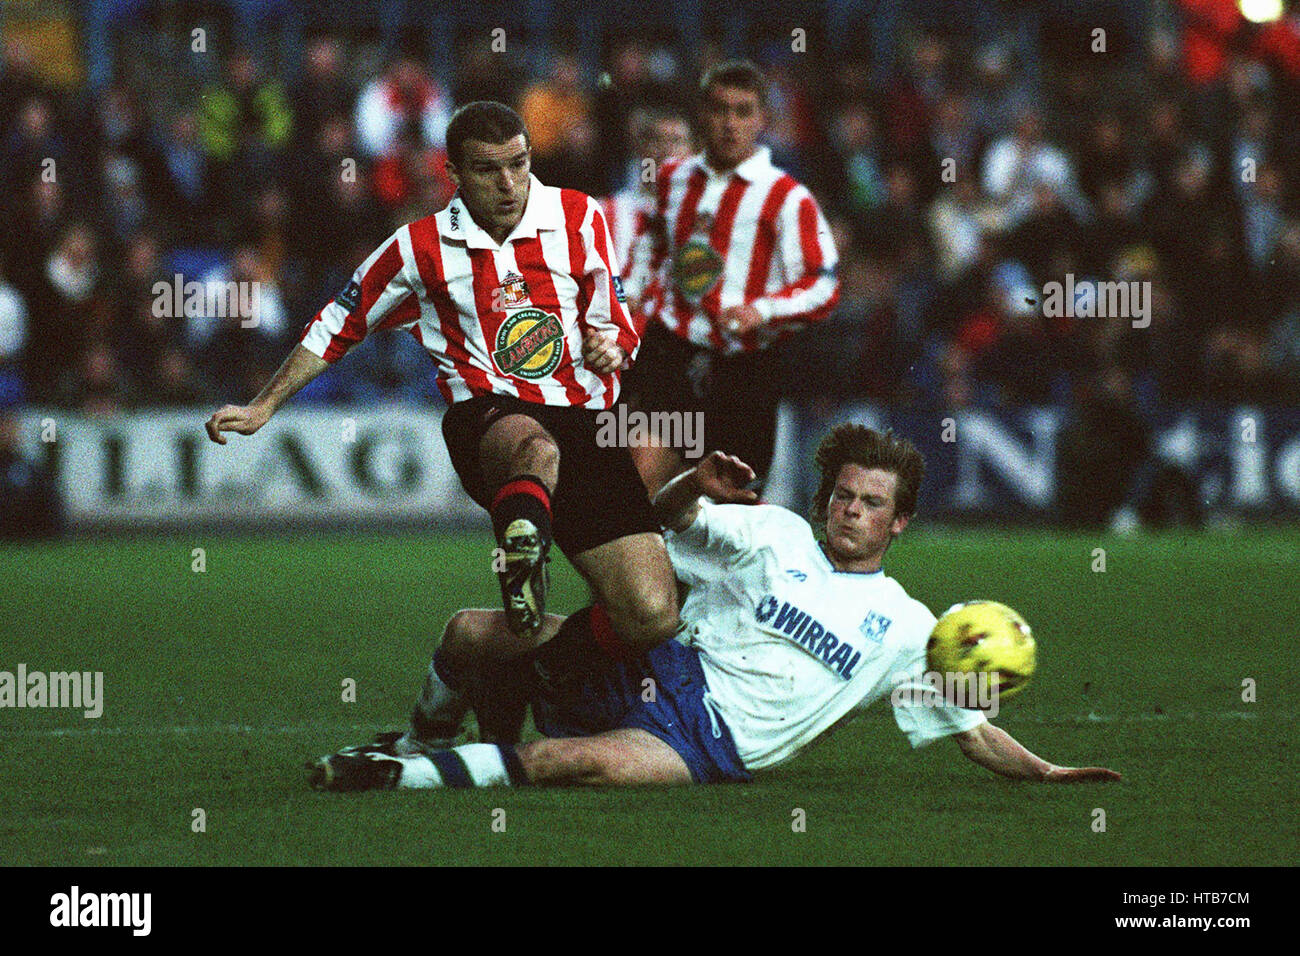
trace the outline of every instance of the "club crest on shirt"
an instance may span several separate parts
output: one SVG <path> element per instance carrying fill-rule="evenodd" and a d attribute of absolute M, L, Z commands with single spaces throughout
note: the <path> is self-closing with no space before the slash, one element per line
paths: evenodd
<path fill-rule="evenodd" d="M 515 313 L 505 320 L 498 329 L 492 358 L 498 369 L 505 374 L 530 379 L 542 379 L 550 376 L 560 363 L 564 347 L 563 331 L 559 317 L 536 308 L 527 308 Z"/>
<path fill-rule="evenodd" d="M 865 638 L 877 643 L 882 642 L 884 634 L 892 623 L 892 619 L 871 610 L 858 628 Z"/>
<path fill-rule="evenodd" d="M 525 279 L 520 275 L 512 271 L 507 273 L 499 288 L 499 297 L 501 304 L 501 308 L 506 309 L 521 307 L 529 303 L 529 291 Z"/>
<path fill-rule="evenodd" d="M 696 305 L 717 282 L 724 269 L 724 260 L 714 248 L 702 237 L 694 237 L 687 242 L 677 251 L 673 265 L 673 278 L 679 293 L 689 302 Z"/>

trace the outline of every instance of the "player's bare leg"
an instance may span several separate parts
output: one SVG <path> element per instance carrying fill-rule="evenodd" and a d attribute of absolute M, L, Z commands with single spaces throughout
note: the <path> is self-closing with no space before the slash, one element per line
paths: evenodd
<path fill-rule="evenodd" d="M 627 535 L 570 557 L 595 592 L 596 602 L 566 617 L 555 637 L 541 644 L 532 656 L 534 671 L 543 684 L 555 691 L 587 673 L 602 660 L 633 660 L 673 636 L 680 623 L 675 576 L 662 537 L 657 532 Z"/>
<path fill-rule="evenodd" d="M 545 610 L 548 554 L 551 543 L 551 495 L 558 480 L 559 449 L 553 437 L 539 422 L 525 415 L 505 414 L 487 429 L 480 442 L 480 465 L 493 497 L 490 509 L 496 539 L 501 550 L 499 563 L 493 561 L 500 580 L 504 606 L 511 630 L 522 637 L 534 637 L 542 626 Z"/>
<path fill-rule="evenodd" d="M 546 786 L 604 786 L 679 785 L 693 782 L 690 772 L 680 755 L 656 736 L 637 728 L 621 728 L 590 737 L 542 740 L 515 748 L 482 743 L 416 756 L 334 754 L 315 763 L 311 783 L 317 789 L 343 791 L 407 788 L 416 789 L 481 787 L 532 784 Z"/>
<path fill-rule="evenodd" d="M 572 556 L 573 563 L 595 589 L 600 603 L 607 613 L 618 640 L 631 657 L 639 656 L 673 635 L 679 624 L 676 580 L 663 539 L 658 533 L 641 533 L 622 537 Z"/>
<path fill-rule="evenodd" d="M 398 754 L 421 753 L 450 747 L 468 710 L 472 708 L 477 716 L 482 741 L 508 744 L 517 742 L 525 713 L 531 670 L 518 660 L 557 633 L 564 618 L 549 613 L 535 636 L 525 637 L 513 634 L 502 611 L 479 609 L 459 610 L 448 623 L 413 710 L 410 727 L 393 749 Z"/>
<path fill-rule="evenodd" d="M 692 776 L 682 757 L 666 743 L 648 732 L 638 728 L 621 728 L 590 737 L 545 739 L 516 748 L 530 782 L 539 785 L 580 785 L 601 786 L 676 785 L 692 783 Z"/>
<path fill-rule="evenodd" d="M 485 743 L 449 747 L 418 738 L 413 729 L 405 735 L 407 746 L 348 748 L 314 763 L 311 784 L 319 789 L 344 790 L 512 785 L 593 786 L 672 785 L 690 783 L 693 778 L 679 754 L 654 735 L 636 728 L 622 728 L 589 737 L 545 739 L 515 748 L 518 728 L 497 737 L 485 730 Z M 506 725 L 522 719 L 525 700 L 509 688 L 508 674 L 528 675 L 517 664 L 558 633 L 566 618 L 548 614 L 536 638 L 513 635 L 502 611 L 474 609 L 459 611 L 451 618 L 415 712 L 438 710 L 434 703 L 441 700 L 441 711 L 459 721 L 472 700 L 481 728 Z M 440 671 L 464 684 L 455 692 L 441 685 Z M 429 696 L 433 682 L 442 687 L 438 695 Z"/>

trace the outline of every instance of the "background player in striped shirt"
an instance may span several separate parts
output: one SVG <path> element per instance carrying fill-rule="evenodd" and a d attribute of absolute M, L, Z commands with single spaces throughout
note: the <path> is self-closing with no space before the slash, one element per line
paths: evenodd
<path fill-rule="evenodd" d="M 629 186 L 600 201 L 609 227 L 617 259 L 623 269 L 623 279 L 628 280 L 634 240 L 648 231 L 650 218 L 654 216 L 658 197 L 657 171 L 669 162 L 682 160 L 691 154 L 693 146 L 690 125 L 685 115 L 669 108 L 649 108 L 638 112 L 631 124 L 635 158 L 631 172 L 633 180 Z M 633 320 L 644 328 L 644 315 L 633 314 Z"/>
<path fill-rule="evenodd" d="M 837 255 L 828 224 L 809 190 L 771 163 L 769 149 L 756 143 L 766 123 L 766 81 L 756 66 L 746 61 L 731 61 L 710 69 L 702 78 L 699 117 L 704 153 L 666 164 L 659 172 L 656 212 L 634 247 L 628 289 L 649 318 L 640 359 L 628 379 L 629 403 L 649 412 L 703 413 L 705 451 L 724 448 L 751 464 L 764 477 L 772 457 L 780 386 L 772 345 L 804 324 L 827 316 L 838 300 Z M 651 494 L 684 464 L 678 451 L 650 446 L 633 452 Z"/>
<path fill-rule="evenodd" d="M 299 345 L 250 405 L 221 407 L 206 424 L 211 440 L 224 444 L 223 431 L 254 434 L 285 401 L 370 333 L 382 329 L 407 330 L 423 344 L 435 362 L 437 385 L 450 406 L 442 425 L 451 460 L 468 493 L 489 511 L 505 561 L 495 558 L 510 630 L 532 636 L 543 626 L 547 553 L 552 537 L 594 588 L 599 602 L 571 616 L 549 650 L 551 671 L 565 672 L 592 655 L 642 652 L 672 634 L 678 621 L 674 578 L 653 511 L 626 447 L 599 447 L 594 416 L 618 398 L 620 370 L 635 353 L 639 342 L 627 312 L 604 218 L 596 201 L 579 192 L 545 186 L 531 175 L 528 137 L 522 119 L 504 104 L 477 101 L 458 110 L 447 130 L 448 171 L 459 190 L 442 211 L 401 227 L 356 269 L 352 281 L 306 325 Z"/>
<path fill-rule="evenodd" d="M 347 749 L 313 764 L 313 783 L 328 789 L 546 784 L 627 785 L 748 781 L 752 773 L 787 761 L 844 719 L 889 696 L 897 724 L 915 748 L 951 736 L 967 758 L 1004 777 L 1053 782 L 1098 782 L 1120 779 L 1108 769 L 1059 767 L 1034 755 L 980 713 L 923 694 L 927 641 L 936 617 L 881 570 L 885 552 L 912 517 L 925 465 L 919 452 L 906 439 L 846 423 L 825 438 L 815 457 L 822 475 L 814 516 L 825 521 L 820 543 L 808 522 L 781 507 L 754 505 L 756 493 L 742 489 L 754 474 L 741 460 L 717 452 L 664 487 L 656 499 L 676 573 L 689 588 L 682 632 L 635 663 L 618 665 L 562 696 L 542 690 L 533 695 L 534 722 L 550 739 L 522 745 L 482 743 L 401 755 L 373 746 Z M 500 685 L 499 671 L 523 668 L 495 657 L 503 646 L 503 616 L 493 611 L 461 611 L 450 622 L 444 645 L 460 669 L 482 673 L 488 688 Z"/>

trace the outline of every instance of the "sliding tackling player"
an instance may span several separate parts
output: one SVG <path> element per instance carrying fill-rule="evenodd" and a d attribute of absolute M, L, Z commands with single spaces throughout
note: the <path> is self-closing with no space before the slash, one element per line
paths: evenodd
<path fill-rule="evenodd" d="M 312 785 L 335 790 L 522 785 L 631 785 L 749 781 L 753 773 L 788 760 L 844 718 L 889 695 L 897 724 L 915 747 L 952 736 L 964 755 L 985 768 L 1010 778 L 1057 782 L 1116 781 L 1120 775 L 1108 769 L 1061 767 L 1037 757 L 982 714 L 924 694 L 926 644 L 936 617 L 881 570 L 885 551 L 912 518 L 924 467 L 920 452 L 907 440 L 848 423 L 833 430 L 815 456 L 821 475 L 814 516 L 825 525 L 821 544 L 807 521 L 780 507 L 754 505 L 755 492 L 742 490 L 754 473 L 738 459 L 715 452 L 664 487 L 656 499 L 676 573 L 689 588 L 681 632 L 634 663 L 608 664 L 605 673 L 561 690 L 538 685 L 530 692 L 535 724 L 549 739 L 517 746 L 518 725 L 498 731 L 497 741 L 444 748 L 419 730 L 435 715 L 443 725 L 457 722 L 472 702 L 481 720 L 499 704 L 488 696 L 508 684 L 502 673 L 529 674 L 524 641 L 507 650 L 505 623 L 499 611 L 460 611 L 452 618 L 437 656 L 443 675 L 455 674 L 460 693 L 425 686 L 409 731 L 322 758 L 313 765 Z M 542 637 L 559 627 L 559 618 L 551 617 Z"/>

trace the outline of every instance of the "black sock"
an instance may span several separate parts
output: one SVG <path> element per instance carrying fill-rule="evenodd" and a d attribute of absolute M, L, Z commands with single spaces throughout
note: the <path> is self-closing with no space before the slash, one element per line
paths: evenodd
<path fill-rule="evenodd" d="M 545 485 L 537 476 L 523 474 L 512 477 L 496 494 L 489 509 L 497 542 L 503 544 L 506 530 L 513 521 L 523 518 L 532 522 L 541 535 L 543 551 L 551 544 L 551 513 L 550 494 Z"/>

